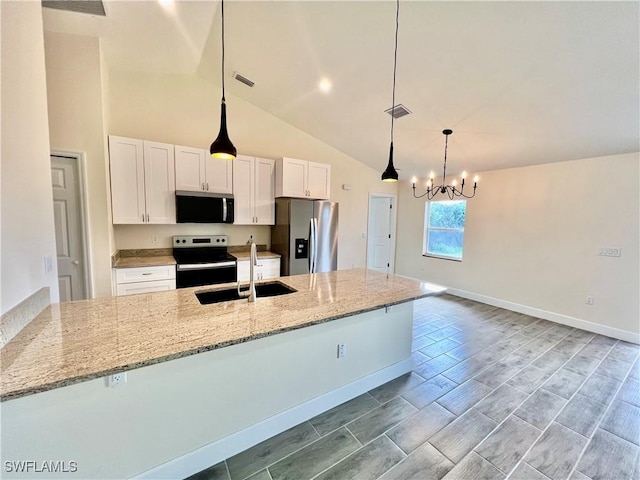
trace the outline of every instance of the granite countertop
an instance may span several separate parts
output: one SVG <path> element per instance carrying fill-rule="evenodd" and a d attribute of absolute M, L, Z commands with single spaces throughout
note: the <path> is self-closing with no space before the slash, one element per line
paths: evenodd
<path fill-rule="evenodd" d="M 264 259 L 281 258 L 281 255 L 270 251 L 258 251 L 257 254 L 259 259 Z M 237 252 L 230 252 L 230 254 L 240 261 L 247 260 L 247 262 L 250 258 L 250 251 L 239 251 Z"/>
<path fill-rule="evenodd" d="M 163 256 L 152 256 L 130 257 L 121 257 L 115 261 L 113 267 L 116 268 L 124 268 L 145 267 L 158 266 L 175 265 L 176 261 L 172 255 L 165 255 Z"/>
<path fill-rule="evenodd" d="M 172 248 L 159 248 L 157 249 L 142 249 L 120 250 L 115 253 L 112 257 L 112 268 L 126 268 L 145 267 L 158 266 L 175 265 L 176 262 L 172 254 Z"/>
<path fill-rule="evenodd" d="M 444 292 L 442 287 L 401 276 L 388 275 L 362 269 L 292 276 L 280 278 L 283 282 L 295 288 L 298 292 L 277 297 L 265 297 L 252 304 L 242 300 L 205 305 L 199 303 L 193 292 L 221 288 L 225 286 L 189 288 L 163 292 L 104 298 L 50 305 L 0 351 L 0 400 L 7 400 L 57 388 L 108 375 L 264 337 Z"/>

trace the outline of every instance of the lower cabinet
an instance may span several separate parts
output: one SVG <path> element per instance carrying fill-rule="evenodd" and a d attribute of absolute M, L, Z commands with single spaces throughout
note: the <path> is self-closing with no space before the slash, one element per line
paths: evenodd
<path fill-rule="evenodd" d="M 276 278 L 280 276 L 280 258 L 270 258 L 262 259 L 258 258 L 258 266 L 254 266 L 254 272 L 255 280 L 261 280 L 265 279 Z M 238 281 L 244 282 L 248 282 L 250 278 L 250 269 L 249 260 L 237 260 L 237 275 Z"/>
<path fill-rule="evenodd" d="M 120 268 L 116 269 L 116 296 L 144 293 L 172 290 L 176 288 L 175 269 L 174 265 L 166 266 L 141 267 L 131 268 Z"/>

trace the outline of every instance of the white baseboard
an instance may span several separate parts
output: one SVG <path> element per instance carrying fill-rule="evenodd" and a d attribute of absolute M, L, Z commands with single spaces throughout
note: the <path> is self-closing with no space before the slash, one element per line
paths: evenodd
<path fill-rule="evenodd" d="M 166 479 L 185 478 L 243 451 L 271 437 L 383 384 L 412 370 L 413 363 L 411 357 L 371 374 L 297 406 L 273 416 L 235 433 L 144 472 L 134 477 L 138 479 Z"/>
<path fill-rule="evenodd" d="M 452 288 L 448 288 L 447 293 L 472 300 L 524 314 L 595 333 L 637 344 L 640 344 L 640 334 L 600 324 L 577 318 L 544 310 L 475 293 Z"/>

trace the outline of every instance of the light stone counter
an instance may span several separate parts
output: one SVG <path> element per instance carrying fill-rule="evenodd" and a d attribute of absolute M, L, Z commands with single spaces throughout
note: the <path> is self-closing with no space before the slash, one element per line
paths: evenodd
<path fill-rule="evenodd" d="M 258 298 L 256 304 L 241 300 L 205 305 L 199 303 L 193 292 L 222 288 L 222 286 L 189 288 L 163 292 L 106 298 L 50 305 L 1 350 L 0 400 L 8 400 L 137 368 L 252 340 L 410 301 L 443 292 L 443 288 L 405 277 L 383 274 L 362 269 L 284 277 L 279 280 L 296 289 L 296 293 L 275 297 Z"/>
<path fill-rule="evenodd" d="M 281 258 L 281 255 L 270 251 L 258 251 L 257 253 L 258 259 L 266 259 Z M 238 252 L 230 252 L 230 254 L 240 261 L 249 260 L 250 258 L 250 251 L 240 251 Z"/>
<path fill-rule="evenodd" d="M 165 255 L 161 256 L 150 256 L 128 257 L 119 257 L 114 263 L 114 268 L 124 268 L 145 267 L 156 266 L 175 265 L 176 261 L 172 255 Z"/>

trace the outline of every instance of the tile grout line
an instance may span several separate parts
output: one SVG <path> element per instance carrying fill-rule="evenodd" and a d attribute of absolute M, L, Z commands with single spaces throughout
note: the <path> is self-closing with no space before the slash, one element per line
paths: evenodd
<path fill-rule="evenodd" d="M 577 470 L 576 469 L 586 450 L 589 446 L 595 434 L 613 406 L 620 391 L 628 378 L 638 356 L 636 352 L 636 356 L 630 366 L 611 399 L 610 402 L 595 426 L 589 437 L 587 442 L 581 451 L 579 456 L 569 475 L 571 476 L 575 471 L 582 473 Z M 607 356 L 613 351 L 613 348 L 620 343 L 619 339 L 610 349 Z M 624 439 L 613 433 L 603 429 L 604 430 L 618 438 Z M 605 356 L 596 368 L 596 370 L 607 357 Z M 595 371 L 591 374 L 595 373 Z"/>
<path fill-rule="evenodd" d="M 507 479 L 521 463 L 525 463 L 538 472 L 540 471 L 528 463 L 524 460 L 527 455 L 555 421 L 565 408 L 578 393 L 580 389 L 591 377 L 599 367 L 613 348 L 613 344 L 607 353 L 603 358 L 599 360 L 598 365 L 593 370 L 585 379 L 557 413 L 549 422 L 546 427 L 542 429 L 541 433 L 522 456 L 520 460 L 507 474 Z M 588 437 L 560 423 L 555 422 L 582 437 L 588 440 L 578 456 L 574 465 L 569 473 L 569 477 L 571 475 L 580 461 L 584 452 L 588 446 L 594 433 L 608 410 L 618 392 L 619 388 L 618 389 L 612 398 L 611 403 L 607 408 L 600 420 L 589 437 Z M 576 352 L 563 364 L 556 370 L 556 374 L 560 370 L 578 354 L 589 342 Z M 546 382 L 546 381 L 536 389 L 531 395 L 542 388 Z M 525 419 L 520 419 L 528 423 Z"/>
<path fill-rule="evenodd" d="M 458 418 L 463 415 L 465 414 L 472 409 L 477 405 L 483 400 L 494 392 L 502 386 L 507 384 L 508 381 L 512 378 L 517 375 L 523 370 L 529 366 L 543 355 L 552 350 L 554 346 L 558 344 L 567 338 L 572 332 L 576 330 L 575 328 L 572 328 L 565 336 L 561 338 L 548 349 L 544 351 L 539 355 L 533 359 L 528 363 L 521 369 L 520 368 L 519 372 L 513 375 L 499 385 L 480 400 L 468 408 L 465 412 L 461 414 Z M 475 451 L 475 448 L 482 444 L 487 438 L 499 429 L 502 424 L 508 419 L 510 415 L 515 414 L 515 412 L 519 408 L 537 391 L 543 386 L 546 381 L 545 382 L 534 390 L 531 394 L 526 394 L 528 395 L 515 409 L 500 422 L 484 437 L 462 458 L 464 459 L 470 453 Z M 476 452 L 479 455 L 485 460 L 498 469 L 501 473 L 505 473 L 505 477 L 506 476 L 508 476 L 523 460 L 526 455 L 533 446 L 538 441 L 554 420 L 560 413 L 561 413 L 562 409 L 549 423 L 545 429 L 539 429 L 533 425 L 532 426 L 537 429 L 541 431 L 540 435 L 538 436 L 529 448 L 522 457 L 519 462 L 517 462 L 515 466 L 508 472 L 503 472 L 500 468 L 496 466 L 487 459 L 481 455 Z M 573 354 L 559 367 L 555 370 L 554 374 L 565 366 L 572 359 L 577 355 L 578 351 Z M 546 332 L 546 329 L 544 332 L 540 332 L 540 334 L 534 337 L 531 341 L 531 342 L 528 342 L 515 350 L 509 354 L 513 353 L 519 349 L 524 347 Z M 490 417 L 477 410 L 475 410 L 479 413 L 493 421 L 495 421 Z M 522 419 L 519 419 L 530 425 L 529 423 Z M 478 372 L 477 376 L 478 375 L 484 371 L 483 369 L 482 371 Z M 472 379 L 476 377 L 474 376 L 467 380 L 467 381 Z M 436 450 L 440 451 L 432 444 L 431 444 Z M 448 460 L 450 460 L 456 465 L 457 463 L 450 459 Z M 443 452 L 439 452 L 442 453 L 446 458 L 450 458 L 443 454 Z M 581 349 L 583 348 L 588 344 L 584 344 L 584 345 Z M 586 377 L 585 380 L 586 381 L 589 377 Z M 574 393 L 574 396 L 576 392 L 577 394 L 577 389 Z M 504 358 L 509 355 L 504 355 L 506 356 L 501 358 Z M 494 364 L 489 365 L 493 367 Z M 570 398 L 567 402 L 567 404 L 570 400 Z M 434 402 L 437 403 L 436 399 Z M 446 409 L 446 407 L 442 407 Z M 449 412 L 450 410 L 447 409 Z M 440 405 L 439 402 L 438 405 Z M 549 327 L 552 328 L 554 327 Z M 483 382 L 478 382 L 481 383 Z M 522 392 L 525 393 L 527 392 Z M 455 412 L 450 412 L 453 413 Z"/>

